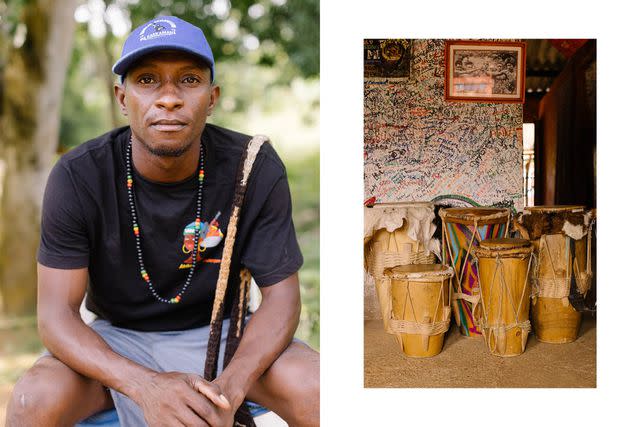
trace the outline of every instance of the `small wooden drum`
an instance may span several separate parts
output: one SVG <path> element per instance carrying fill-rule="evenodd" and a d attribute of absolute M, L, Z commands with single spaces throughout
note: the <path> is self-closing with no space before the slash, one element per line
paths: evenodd
<path fill-rule="evenodd" d="M 595 212 L 587 210 L 584 206 L 536 206 L 526 208 L 514 224 L 523 236 L 533 243 L 537 260 L 537 264 L 533 274 L 532 316 L 534 325 L 534 331 L 538 340 L 551 343 L 566 343 L 574 341 L 577 337 L 581 321 L 581 313 L 573 306 L 583 305 L 585 295 L 591 286 L 592 275 L 591 266 L 591 234 Z"/>
<path fill-rule="evenodd" d="M 411 264 L 430 264 L 435 262 L 435 257 L 433 249 L 426 248 L 422 242 L 429 241 L 435 232 L 435 225 L 432 220 L 435 218 L 434 205 L 428 202 L 413 202 L 409 203 L 381 203 L 365 209 L 365 271 L 372 276 L 375 281 L 375 286 L 385 330 L 390 333 L 388 321 L 391 317 L 391 301 L 389 283 L 383 280 L 385 268 Z"/>
<path fill-rule="evenodd" d="M 480 314 L 478 311 L 480 296 L 477 281 L 477 270 L 475 264 L 471 262 L 470 249 L 484 239 L 505 237 L 509 226 L 510 214 L 509 209 L 497 208 L 447 208 L 440 211 L 443 224 L 443 263 L 453 266 L 455 272 L 452 282 L 453 291 L 452 298 L 455 318 L 462 334 L 466 336 L 478 336 L 482 334 L 478 322 Z"/>
<path fill-rule="evenodd" d="M 529 317 L 530 298 L 531 294 L 530 277 L 532 266 L 532 245 L 528 240 L 503 238 L 485 240 L 472 250 L 477 260 L 482 308 L 482 318 L 480 323 L 485 341 L 491 354 L 503 357 L 517 356 L 524 352 L 529 332 L 531 328 Z"/>
<path fill-rule="evenodd" d="M 444 335 L 449 328 L 450 316 L 450 279 L 453 274 L 453 268 L 439 264 L 415 264 L 400 266 L 385 270 L 385 279 L 391 283 L 392 309 L 389 325 L 391 332 L 395 334 L 404 354 L 411 357 L 431 357 L 440 353 L 443 347 Z"/>

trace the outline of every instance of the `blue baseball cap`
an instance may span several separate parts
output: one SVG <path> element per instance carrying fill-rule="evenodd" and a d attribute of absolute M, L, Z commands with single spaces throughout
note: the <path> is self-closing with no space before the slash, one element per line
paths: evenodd
<path fill-rule="evenodd" d="M 177 50 L 186 52 L 197 56 L 210 66 L 212 82 L 214 77 L 214 60 L 211 48 L 206 39 L 201 29 L 179 18 L 171 16 L 160 16 L 134 29 L 124 43 L 120 59 L 114 64 L 112 71 L 120 76 L 124 76 L 133 63 L 143 56 L 156 51 L 165 50 Z"/>

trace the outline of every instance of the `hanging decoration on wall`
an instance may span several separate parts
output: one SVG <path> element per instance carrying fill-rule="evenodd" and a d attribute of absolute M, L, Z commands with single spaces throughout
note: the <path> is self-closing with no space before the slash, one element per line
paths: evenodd
<path fill-rule="evenodd" d="M 366 82 L 391 82 L 406 81 L 410 79 L 411 49 L 411 40 L 407 39 L 364 39 L 364 77 Z"/>
<path fill-rule="evenodd" d="M 445 99 L 457 101 L 508 102 L 524 103 L 525 59 L 526 46 L 524 42 L 495 42 L 473 41 L 447 41 L 445 47 L 446 74 L 445 79 Z"/>

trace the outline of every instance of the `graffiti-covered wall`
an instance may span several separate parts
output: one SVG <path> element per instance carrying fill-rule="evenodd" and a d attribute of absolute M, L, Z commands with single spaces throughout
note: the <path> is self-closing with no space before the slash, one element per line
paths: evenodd
<path fill-rule="evenodd" d="M 513 201 L 517 209 L 522 209 L 522 104 L 504 103 L 452 102 L 444 100 L 445 40 L 413 40 L 410 77 L 407 81 L 365 82 L 364 99 L 365 198 L 376 196 L 377 202 L 431 200 L 437 196 L 453 194 L 468 197 L 483 205 Z"/>

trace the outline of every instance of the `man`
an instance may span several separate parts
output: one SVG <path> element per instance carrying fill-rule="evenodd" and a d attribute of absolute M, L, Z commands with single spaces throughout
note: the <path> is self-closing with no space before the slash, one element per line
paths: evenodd
<path fill-rule="evenodd" d="M 233 425 L 234 414 L 246 398 L 276 412 L 291 425 L 318 425 L 319 358 L 317 353 L 292 337 L 299 319 L 300 299 L 297 273 L 302 261 L 291 218 L 291 204 L 284 166 L 268 143 L 258 153 L 248 185 L 237 230 L 229 282 L 229 295 L 237 291 L 241 266 L 248 269 L 261 289 L 262 303 L 248 322 L 234 356 L 211 383 L 202 378 L 213 298 L 234 195 L 236 176 L 249 136 L 204 123 L 219 98 L 219 87 L 213 84 L 215 67 L 212 52 L 201 30 L 175 17 L 160 17 L 135 29 L 125 42 L 120 60 L 113 67 L 121 79 L 114 93 L 131 126 L 114 130 L 65 154 L 51 172 L 43 203 L 42 236 L 38 259 L 38 321 L 41 338 L 50 353 L 40 358 L 15 386 L 7 417 L 8 426 L 70 425 L 115 405 L 122 426 Z M 99 318 L 87 327 L 78 312 L 86 291 L 88 308 Z M 227 300 L 225 314 L 232 312 Z"/>

